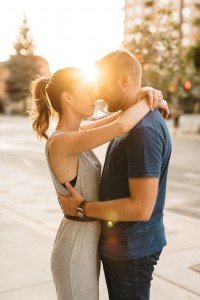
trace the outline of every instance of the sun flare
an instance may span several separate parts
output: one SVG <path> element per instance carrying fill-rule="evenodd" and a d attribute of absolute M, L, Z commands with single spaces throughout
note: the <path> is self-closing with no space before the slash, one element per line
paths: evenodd
<path fill-rule="evenodd" d="M 46 58 L 50 65 L 50 72 L 53 73 L 60 68 L 71 66 L 82 68 L 82 64 L 89 78 L 93 78 L 95 73 L 88 63 L 92 64 L 95 60 L 114 49 L 119 48 L 123 37 L 123 13 L 122 8 L 124 0 L 97 1 L 91 0 L 63 1 L 65 0 L 49 1 L 46 0 L 42 1 L 37 0 L 33 1 L 20 0 L 16 1 L 9 0 L 1 2 L 0 19 L 0 28 L 7 28 L 1 32 L 0 38 L 0 42 L 3 46 L 0 50 L 0 60 L 7 60 L 13 52 L 13 43 L 15 42 L 23 17 L 24 12 L 27 17 L 29 27 L 36 46 L 36 54 Z M 48 9 L 48 14 L 41 13 Z M 40 8 L 38 14 L 38 4 Z"/>
<path fill-rule="evenodd" d="M 86 80 L 90 81 L 94 81 L 94 82 L 96 81 L 97 71 L 94 65 L 89 65 L 88 63 L 88 66 L 86 66 L 82 67 Z"/>

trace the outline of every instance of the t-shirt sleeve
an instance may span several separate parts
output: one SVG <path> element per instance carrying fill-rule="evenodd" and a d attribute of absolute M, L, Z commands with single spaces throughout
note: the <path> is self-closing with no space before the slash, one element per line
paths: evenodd
<path fill-rule="evenodd" d="M 145 127 L 141 127 L 139 128 L 135 128 L 128 134 L 126 142 L 126 151 L 128 170 L 128 178 L 159 177 L 161 173 L 162 159 L 163 146 L 163 142 L 157 131 L 151 128 Z"/>

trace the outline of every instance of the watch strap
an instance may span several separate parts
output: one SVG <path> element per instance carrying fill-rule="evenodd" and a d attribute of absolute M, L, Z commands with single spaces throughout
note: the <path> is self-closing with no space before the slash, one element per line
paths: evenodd
<path fill-rule="evenodd" d="M 86 214 L 84 210 L 84 208 L 86 204 L 88 201 L 84 200 L 79 204 L 79 205 L 76 210 L 76 212 L 79 218 L 81 219 L 85 219 L 86 218 Z"/>
<path fill-rule="evenodd" d="M 90 201 L 84 200 L 79 204 L 78 208 L 80 208 L 84 209 L 85 205 Z"/>

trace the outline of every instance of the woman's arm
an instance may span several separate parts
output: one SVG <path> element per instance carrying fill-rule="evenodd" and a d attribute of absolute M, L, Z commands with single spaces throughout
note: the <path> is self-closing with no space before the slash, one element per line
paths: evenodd
<path fill-rule="evenodd" d="M 147 97 L 149 106 L 152 111 L 157 105 L 160 107 L 160 104 L 159 104 L 163 98 L 162 96 L 162 92 L 159 90 L 155 89 L 151 87 L 142 87 L 137 101 L 138 102 Z M 114 113 L 111 115 L 100 120 L 91 122 L 80 126 L 80 129 L 83 130 L 91 129 L 106 125 L 114 121 L 121 115 L 122 111 L 117 111 L 119 112 Z M 165 118 L 166 114 L 167 116 L 167 111 L 168 105 L 166 109 L 166 107 L 163 107 L 161 108 L 161 112 Z"/>
<path fill-rule="evenodd" d="M 130 107 L 125 111 L 121 115 L 118 119 L 113 122 L 103 126 L 96 128 L 87 130 L 79 131 L 67 132 L 56 136 L 52 139 L 51 144 L 51 148 L 54 152 L 54 149 L 58 151 L 59 149 L 59 153 L 63 155 L 69 155 L 86 151 L 97 147 L 131 130 L 144 116 L 148 114 L 150 110 L 147 98 L 145 98 L 138 103 Z"/>
<path fill-rule="evenodd" d="M 120 109 L 119 111 L 110 115 L 106 117 L 96 121 L 90 122 L 86 124 L 81 125 L 80 128 L 82 130 L 86 130 L 95 128 L 100 127 L 113 122 L 114 121 L 122 114 L 122 112 Z"/>

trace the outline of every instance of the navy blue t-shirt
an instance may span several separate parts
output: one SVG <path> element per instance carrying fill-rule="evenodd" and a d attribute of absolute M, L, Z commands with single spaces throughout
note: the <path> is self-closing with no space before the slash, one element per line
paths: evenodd
<path fill-rule="evenodd" d="M 101 181 L 100 192 L 100 201 L 113 200 L 119 198 L 125 198 L 130 196 L 128 178 L 136 178 L 153 177 L 159 178 L 159 184 L 158 193 L 155 206 L 151 218 L 146 222 L 141 221 L 109 223 L 111 222 L 102 222 L 102 227 L 99 247 L 101 255 L 112 259 L 135 259 L 149 255 L 161 250 L 166 245 L 165 230 L 163 222 L 163 211 L 165 203 L 166 186 L 168 167 L 171 151 L 171 141 L 168 129 L 165 121 L 160 112 L 156 109 L 145 117 L 127 134 L 121 136 L 110 142 L 108 147 Z"/>

